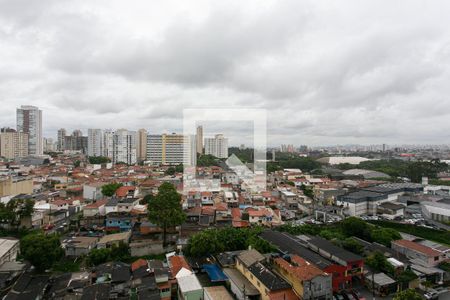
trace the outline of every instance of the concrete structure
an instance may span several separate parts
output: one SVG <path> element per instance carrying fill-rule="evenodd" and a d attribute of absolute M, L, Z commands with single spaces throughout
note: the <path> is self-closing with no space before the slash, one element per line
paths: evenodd
<path fill-rule="evenodd" d="M 108 129 L 103 132 L 103 156 L 110 158 L 112 161 L 113 155 L 113 147 L 114 149 L 113 141 L 114 131 L 110 129 Z"/>
<path fill-rule="evenodd" d="M 322 163 L 331 165 L 344 164 L 344 163 L 357 165 L 358 164 L 365 161 L 369 161 L 370 159 L 362 157 L 341 156 L 340 156 L 336 156 L 332 157 L 324 157 L 317 160 Z"/>
<path fill-rule="evenodd" d="M 33 180 L 28 178 L 14 178 L 10 176 L 8 177 L 4 177 L 0 178 L 0 197 L 11 196 L 13 196 L 21 194 L 32 194 L 33 192 Z"/>
<path fill-rule="evenodd" d="M 324 272 L 317 267 L 296 255 L 292 255 L 286 260 L 280 257 L 274 259 L 273 262 L 274 268 L 281 277 L 291 284 L 294 291 L 300 298 L 305 300 L 310 299 L 318 299 L 331 300 L 333 296 L 332 289 L 332 275 Z"/>
<path fill-rule="evenodd" d="M 101 182 L 95 182 L 97 183 L 84 184 L 83 187 L 83 197 L 84 199 L 97 200 L 102 198 L 103 196 L 103 194 L 101 192 L 101 187 L 107 183 Z"/>
<path fill-rule="evenodd" d="M 0 238 L 0 265 L 8 261 L 15 261 L 19 252 L 20 247 L 20 243 L 18 239 L 12 238 Z"/>
<path fill-rule="evenodd" d="M 228 158 L 228 139 L 226 138 L 221 134 L 217 134 L 214 138 L 205 138 L 204 141 L 205 142 L 204 147 L 205 154 L 210 155 L 212 155 L 219 158 Z"/>
<path fill-rule="evenodd" d="M 421 244 L 412 241 L 406 240 L 391 241 L 391 248 L 398 253 L 404 255 L 410 259 L 414 263 L 427 267 L 433 267 L 438 265 L 444 261 L 448 259 L 445 253 Z"/>
<path fill-rule="evenodd" d="M 28 150 L 30 155 L 36 155 L 38 156 L 43 154 L 43 143 L 42 120 L 42 111 L 38 107 L 32 106 L 22 106 L 17 109 L 17 131 L 29 134 L 28 135 Z"/>
<path fill-rule="evenodd" d="M 79 130 L 74 130 L 72 134 L 72 135 L 64 137 L 64 146 L 63 150 L 66 151 L 78 151 L 85 154 L 88 150 L 88 137 L 86 136 L 82 136 L 82 132 Z"/>
<path fill-rule="evenodd" d="M 422 214 L 427 218 L 440 222 L 450 222 L 450 201 L 448 200 L 443 200 L 438 202 L 426 201 L 420 203 Z"/>
<path fill-rule="evenodd" d="M 29 155 L 28 147 L 28 143 L 29 137 L 28 133 L 18 132 L 12 129 L 2 129 L 0 132 L 0 156 L 9 159 L 13 159 L 25 157 Z"/>
<path fill-rule="evenodd" d="M 57 150 L 60 151 L 64 151 L 65 146 L 64 145 L 64 141 L 65 137 L 67 134 L 66 129 L 62 128 L 58 130 L 57 135 Z"/>
<path fill-rule="evenodd" d="M 192 274 L 177 278 L 178 286 L 178 299 L 183 300 L 203 300 L 203 288 L 195 274 Z"/>
<path fill-rule="evenodd" d="M 143 129 L 139 129 L 137 133 L 137 159 L 138 161 L 142 161 L 146 160 L 147 156 L 147 130 Z"/>
<path fill-rule="evenodd" d="M 68 242 L 65 246 L 65 255 L 71 257 L 77 257 L 83 255 L 87 255 L 91 250 L 95 248 L 98 240 L 98 238 L 96 237 L 78 236 L 79 237 L 75 237 Z"/>
<path fill-rule="evenodd" d="M 203 128 L 200 124 L 200 126 L 197 126 L 196 133 L 196 147 L 197 153 L 202 154 L 203 152 Z"/>
<path fill-rule="evenodd" d="M 260 293 L 252 283 L 240 272 L 236 269 L 232 268 L 224 268 L 223 271 L 229 279 L 231 291 L 236 299 L 240 300 L 255 299 L 259 299 Z"/>
<path fill-rule="evenodd" d="M 204 287 L 204 300 L 232 300 L 234 299 L 227 290 L 224 286 L 212 286 L 208 287 Z"/>
<path fill-rule="evenodd" d="M 136 139 L 136 135 L 137 135 L 135 131 L 129 131 L 125 129 L 119 129 L 114 132 L 113 138 L 113 142 L 112 161 L 114 163 L 122 162 L 128 164 L 134 164 L 137 162 Z"/>
<path fill-rule="evenodd" d="M 103 133 L 101 129 L 88 129 L 88 156 L 103 156 Z"/>
<path fill-rule="evenodd" d="M 174 134 L 150 135 L 147 136 L 147 160 L 155 164 L 172 165 L 184 164 L 189 165 L 196 165 L 196 145 L 195 136 L 186 136 L 173 133 Z"/>

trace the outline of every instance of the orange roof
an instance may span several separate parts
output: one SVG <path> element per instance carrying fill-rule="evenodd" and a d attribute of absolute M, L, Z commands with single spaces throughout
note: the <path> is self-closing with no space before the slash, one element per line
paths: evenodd
<path fill-rule="evenodd" d="M 232 208 L 231 211 L 232 219 L 235 220 L 240 220 L 241 218 L 241 212 L 239 208 Z"/>
<path fill-rule="evenodd" d="M 128 195 L 129 191 L 133 191 L 137 188 L 134 186 L 120 186 L 116 191 L 116 196 L 119 197 L 126 197 Z"/>
<path fill-rule="evenodd" d="M 173 276 L 175 277 L 182 268 L 185 268 L 191 271 L 193 271 L 192 270 L 185 258 L 182 256 L 174 255 L 169 258 L 170 267 L 172 275 Z"/>
<path fill-rule="evenodd" d="M 99 208 L 101 206 L 106 204 L 107 200 L 105 199 L 101 200 L 99 200 L 86 206 L 85 205 L 85 209 L 95 208 Z"/>
<path fill-rule="evenodd" d="M 147 266 L 148 268 L 148 264 L 147 260 L 143 259 L 139 259 L 137 260 L 131 264 L 131 269 L 134 273 L 135 270 L 141 268 L 139 267 Z"/>
<path fill-rule="evenodd" d="M 317 276 L 324 276 L 329 275 L 324 272 L 314 265 L 308 262 L 299 256 L 293 255 L 291 258 L 291 263 L 287 262 L 284 258 L 277 258 L 274 260 L 276 264 L 289 273 L 293 275 L 297 278 L 302 281 L 306 280 L 310 280 Z"/>
<path fill-rule="evenodd" d="M 248 212 L 249 216 L 256 217 L 260 217 L 270 215 L 270 212 L 268 210 L 264 209 L 259 209 L 261 210 L 249 210 Z"/>
<path fill-rule="evenodd" d="M 407 240 L 397 240 L 392 242 L 393 243 L 401 246 L 404 247 L 420 252 L 428 256 L 438 256 L 442 253 L 438 251 L 426 246 Z"/>
<path fill-rule="evenodd" d="M 249 223 L 248 221 L 234 220 L 232 222 L 232 226 L 236 228 L 247 227 L 249 227 Z"/>

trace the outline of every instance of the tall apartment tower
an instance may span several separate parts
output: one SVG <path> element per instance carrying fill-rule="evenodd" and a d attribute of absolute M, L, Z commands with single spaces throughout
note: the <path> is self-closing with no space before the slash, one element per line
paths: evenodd
<path fill-rule="evenodd" d="M 64 141 L 65 143 L 65 137 L 67 134 L 66 129 L 62 128 L 58 130 L 57 135 L 57 150 L 60 151 L 64 151 L 65 147 Z"/>
<path fill-rule="evenodd" d="M 189 165 L 196 165 L 196 139 L 194 135 L 187 136 L 173 133 L 173 134 L 152 135 L 148 135 L 147 140 L 147 160 L 155 164 L 172 165 L 182 164 Z"/>
<path fill-rule="evenodd" d="M 103 132 L 103 144 L 102 142 L 103 150 L 103 156 L 110 158 L 112 161 L 113 157 L 113 141 L 114 131 L 110 129 L 108 129 Z"/>
<path fill-rule="evenodd" d="M 14 159 L 28 156 L 28 133 L 18 132 L 13 129 L 6 128 L 0 130 L 0 156 L 9 159 Z"/>
<path fill-rule="evenodd" d="M 103 137 L 102 130 L 100 129 L 88 129 L 88 156 L 103 156 Z"/>
<path fill-rule="evenodd" d="M 202 154 L 203 152 L 203 128 L 200 124 L 200 126 L 197 126 L 196 135 L 196 145 L 197 153 Z"/>
<path fill-rule="evenodd" d="M 114 132 L 113 139 L 113 145 L 112 162 L 115 163 L 123 162 L 131 165 L 137 163 L 136 148 L 136 139 L 137 133 L 134 131 L 129 131 L 125 129 L 119 129 Z"/>
<path fill-rule="evenodd" d="M 139 129 L 137 133 L 137 160 L 140 161 L 145 161 L 147 157 L 147 130 L 143 129 Z"/>
<path fill-rule="evenodd" d="M 42 110 L 39 110 L 39 108 L 34 106 L 22 106 L 19 108 L 17 108 L 17 131 L 29 134 L 28 135 L 28 150 L 30 155 L 43 155 L 43 144 L 42 121 Z"/>
<path fill-rule="evenodd" d="M 217 134 L 214 138 L 205 138 L 205 154 L 210 155 L 212 155 L 218 158 L 227 158 L 228 156 L 228 139 L 226 138 L 221 134 Z"/>

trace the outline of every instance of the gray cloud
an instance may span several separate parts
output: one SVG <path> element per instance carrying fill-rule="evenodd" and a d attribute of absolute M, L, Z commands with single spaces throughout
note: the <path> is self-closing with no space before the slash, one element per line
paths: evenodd
<path fill-rule="evenodd" d="M 450 59 L 450 30 L 445 22 L 450 5 L 445 1 L 431 4 L 418 1 L 376 1 L 361 3 L 355 0 L 337 4 L 324 1 L 270 1 L 263 4 L 257 1 L 229 1 L 222 3 L 202 1 L 195 4 L 176 1 L 158 3 L 143 1 L 127 4 L 121 1 L 44 1 L 0 0 L 0 126 L 14 126 L 15 108 L 22 104 L 36 104 L 44 109 L 46 135 L 54 135 L 57 128 L 146 128 L 153 132 L 181 130 L 183 108 L 242 107 L 267 108 L 269 115 L 269 143 L 319 144 L 342 143 L 383 143 L 422 142 L 447 143 L 449 101 Z M 224 131 L 247 137 L 247 131 L 225 126 Z"/>

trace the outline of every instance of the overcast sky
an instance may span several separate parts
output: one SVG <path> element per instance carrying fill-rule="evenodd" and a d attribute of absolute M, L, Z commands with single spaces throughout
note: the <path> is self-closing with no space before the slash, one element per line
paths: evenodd
<path fill-rule="evenodd" d="M 145 128 L 154 133 L 182 131 L 182 113 L 184 108 L 262 108 L 268 111 L 268 144 L 273 145 L 284 143 L 318 145 L 324 144 L 419 143 L 448 144 L 450 137 L 450 2 L 446 1 L 359 1 L 300 1 L 230 1 L 124 1 L 0 0 L 0 126 L 15 126 L 15 108 L 24 104 L 36 105 L 43 109 L 45 136 L 55 137 L 57 128 L 77 129 L 98 128 Z"/>

